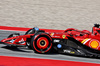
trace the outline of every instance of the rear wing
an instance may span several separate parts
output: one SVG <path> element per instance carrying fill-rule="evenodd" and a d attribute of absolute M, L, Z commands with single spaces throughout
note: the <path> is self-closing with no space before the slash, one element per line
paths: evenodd
<path fill-rule="evenodd" d="M 100 28 L 100 24 L 94 24 L 94 27 Z"/>
<path fill-rule="evenodd" d="M 100 24 L 94 24 L 94 27 L 92 29 L 92 33 L 95 35 L 100 35 Z"/>

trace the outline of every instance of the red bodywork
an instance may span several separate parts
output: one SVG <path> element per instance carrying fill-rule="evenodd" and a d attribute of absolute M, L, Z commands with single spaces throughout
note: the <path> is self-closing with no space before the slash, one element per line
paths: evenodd
<path fill-rule="evenodd" d="M 83 31 L 72 28 L 69 28 L 62 32 L 57 32 L 53 31 L 55 32 L 51 31 L 45 32 L 47 33 L 52 37 L 50 38 L 63 39 L 68 39 L 68 37 L 72 37 L 73 38 L 77 41 L 81 42 L 81 44 L 83 44 L 93 49 L 100 50 L 100 31 L 99 33 L 100 29 L 100 28 L 94 27 L 93 28 L 93 33 L 87 30 L 81 30 Z M 31 37 L 35 35 L 33 34 L 29 34 L 27 35 L 23 35 L 14 37 L 8 38 L 1 40 L 1 42 L 6 43 L 12 45 L 12 44 L 19 45 L 26 45 L 27 41 L 27 38 L 31 38 Z M 44 37 L 43 39 L 45 39 Z"/>

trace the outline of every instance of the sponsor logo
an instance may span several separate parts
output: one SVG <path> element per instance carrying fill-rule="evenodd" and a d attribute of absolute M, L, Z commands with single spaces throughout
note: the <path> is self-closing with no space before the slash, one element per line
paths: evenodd
<path fill-rule="evenodd" d="M 55 33 L 51 33 L 50 36 L 53 36 L 54 34 Z"/>
<path fill-rule="evenodd" d="M 60 44 L 58 44 L 57 47 L 60 48 L 63 46 Z"/>
<path fill-rule="evenodd" d="M 65 39 L 66 35 L 62 35 L 62 38 Z"/>
<path fill-rule="evenodd" d="M 67 50 L 63 50 L 65 54 L 66 53 L 75 54 L 75 52 L 73 51 Z"/>
<path fill-rule="evenodd" d="M 25 42 L 23 38 L 19 41 L 19 43 L 24 44 Z"/>
<path fill-rule="evenodd" d="M 55 39 L 54 42 L 60 42 L 60 40 Z"/>
<path fill-rule="evenodd" d="M 12 43 L 16 40 L 12 40 L 10 42 Z"/>
<path fill-rule="evenodd" d="M 98 49 L 99 47 L 99 41 L 97 40 L 91 40 L 90 44 L 89 42 L 91 48 Z"/>

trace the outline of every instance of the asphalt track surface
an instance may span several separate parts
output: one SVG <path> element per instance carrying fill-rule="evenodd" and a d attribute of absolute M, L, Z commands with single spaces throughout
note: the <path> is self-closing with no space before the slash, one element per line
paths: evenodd
<path fill-rule="evenodd" d="M 5 46 L 7 45 L 1 44 L 0 45 L 0 56 L 7 56 L 20 57 L 33 58 L 37 58 L 46 59 L 50 59 L 63 60 L 70 61 L 74 61 L 78 62 L 76 61 L 81 62 L 94 63 L 100 64 L 100 59 L 90 58 L 79 57 L 67 55 L 59 54 L 53 54 L 55 53 L 47 54 L 38 54 L 34 53 L 34 51 L 29 49 L 26 47 L 24 47 L 12 48 Z M 16 33 L 16 32 L 21 34 L 22 35 L 26 32 L 22 31 L 12 31 L 0 30 L 0 40 L 1 40 L 7 37 L 9 34 Z"/>

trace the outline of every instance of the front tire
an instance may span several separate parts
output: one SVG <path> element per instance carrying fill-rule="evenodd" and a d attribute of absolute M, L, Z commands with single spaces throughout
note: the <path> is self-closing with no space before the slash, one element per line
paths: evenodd
<path fill-rule="evenodd" d="M 31 42 L 31 45 L 33 49 L 36 53 L 46 53 L 50 52 L 50 51 L 52 47 L 52 40 L 47 36 L 42 36 L 44 35 L 40 36 L 36 37 L 38 38 L 34 38 L 34 35 Z"/>

